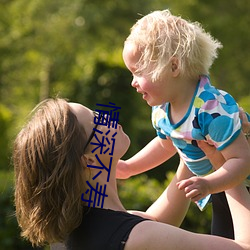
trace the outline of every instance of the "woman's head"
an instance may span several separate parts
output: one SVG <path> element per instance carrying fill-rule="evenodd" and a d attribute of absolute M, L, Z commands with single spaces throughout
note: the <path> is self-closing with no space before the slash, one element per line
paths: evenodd
<path fill-rule="evenodd" d="M 152 80 L 154 81 L 160 78 L 164 73 L 165 68 L 171 63 L 173 58 L 177 59 L 180 74 L 196 79 L 198 75 L 207 74 L 214 60 L 217 56 L 217 49 L 222 47 L 218 41 L 212 38 L 210 34 L 205 32 L 199 23 L 195 22 L 196 23 L 189 22 L 179 17 L 173 15 L 167 10 L 162 11 L 155 11 L 143 17 L 135 23 L 135 24 L 131 29 L 131 33 L 124 44 L 131 43 L 135 46 L 135 50 L 140 51 L 141 56 L 138 62 L 138 71 L 142 72 L 143 70 L 152 75 Z"/>
<path fill-rule="evenodd" d="M 79 123 L 76 116 L 71 110 L 67 102 L 62 99 L 49 99 L 38 105 L 33 112 L 32 117 L 23 129 L 19 133 L 14 143 L 13 160 L 15 172 L 15 192 L 16 214 L 24 236 L 34 244 L 38 245 L 47 242 L 60 241 L 81 222 L 82 208 L 81 194 L 85 188 L 86 165 L 82 158 L 84 148 L 86 141 L 86 131 Z"/>
<path fill-rule="evenodd" d="M 128 148 L 130 144 L 130 140 L 126 133 L 124 133 L 121 125 L 117 123 L 117 128 L 112 126 L 112 120 L 110 127 L 100 124 L 95 124 L 93 119 L 97 118 L 98 121 L 99 114 L 82 105 L 78 103 L 69 103 L 70 108 L 77 118 L 81 126 L 84 127 L 87 135 L 87 143 L 85 146 L 86 149 L 84 153 L 85 156 L 89 155 L 94 149 L 99 142 L 100 145 L 101 138 L 104 137 L 105 139 L 106 150 L 109 146 L 108 142 L 111 143 L 114 139 L 114 147 L 112 156 L 116 159 L 120 159 L 124 155 Z M 91 145 L 90 141 L 96 143 L 95 146 Z M 93 132 L 93 129 L 99 131 L 97 132 Z M 110 156 L 111 155 L 107 154 L 109 160 Z M 100 157 L 104 158 L 104 154 Z M 109 119 L 109 116 L 106 117 Z"/>
<path fill-rule="evenodd" d="M 87 166 L 86 160 L 91 154 L 92 145 L 88 144 L 89 138 L 92 142 L 91 136 L 94 126 L 94 116 L 93 111 L 77 103 L 69 103 L 63 99 L 48 99 L 39 104 L 32 113 L 31 118 L 18 135 L 14 143 L 13 159 L 15 174 L 15 195 L 16 213 L 19 224 L 22 229 L 22 235 L 35 245 L 63 241 L 71 231 L 79 225 L 82 219 L 83 205 L 85 205 L 81 199 L 81 194 L 86 191 L 86 182 L 90 177 L 91 170 Z M 126 151 L 129 145 L 129 141 L 128 137 L 122 130 L 121 126 L 118 124 L 117 135 L 117 143 L 115 146 L 115 157 L 121 157 Z M 104 161 L 106 156 L 101 156 L 102 158 Z"/>

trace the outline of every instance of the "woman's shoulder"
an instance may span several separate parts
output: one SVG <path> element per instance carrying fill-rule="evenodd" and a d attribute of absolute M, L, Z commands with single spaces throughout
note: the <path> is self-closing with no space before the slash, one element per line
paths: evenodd
<path fill-rule="evenodd" d="M 121 243 L 126 241 L 128 236 L 133 227 L 146 219 L 139 216 L 127 213 L 127 212 L 111 210 L 112 209 L 92 208 L 85 209 L 85 210 L 81 224 L 70 234 L 66 244 L 68 249 L 72 249 L 73 250 L 80 246 L 86 249 L 119 249 Z"/>

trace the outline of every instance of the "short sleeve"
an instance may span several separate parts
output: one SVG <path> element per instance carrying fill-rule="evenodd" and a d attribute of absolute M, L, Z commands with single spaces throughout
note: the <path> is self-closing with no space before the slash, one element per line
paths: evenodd
<path fill-rule="evenodd" d="M 162 139 L 167 139 L 167 138 L 170 134 L 170 132 L 172 129 L 168 119 L 166 119 L 167 115 L 166 111 L 167 107 L 167 104 L 164 105 L 152 107 L 152 112 L 151 116 L 152 124 L 154 128 L 156 131 L 157 136 L 158 136 Z"/>
<path fill-rule="evenodd" d="M 232 143 L 236 139 L 240 133 L 241 129 L 241 122 L 239 116 L 239 110 L 237 104 L 231 95 L 223 91 L 218 91 L 213 93 L 213 98 L 209 98 L 205 100 L 203 104 L 198 113 L 198 122 L 202 133 L 210 144 L 213 144 L 218 150 L 222 150 Z"/>
<path fill-rule="evenodd" d="M 158 131 L 156 131 L 157 136 L 161 138 L 162 139 L 167 139 L 166 135 L 165 135 Z"/>

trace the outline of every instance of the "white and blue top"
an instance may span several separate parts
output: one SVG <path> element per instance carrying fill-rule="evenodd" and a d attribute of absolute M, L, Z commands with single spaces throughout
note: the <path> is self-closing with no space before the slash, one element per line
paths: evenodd
<path fill-rule="evenodd" d="M 238 136 L 241 130 L 241 122 L 239 116 L 239 112 L 238 105 L 231 95 L 224 91 L 216 89 L 215 87 L 211 85 L 209 76 L 202 75 L 199 80 L 193 97 L 187 112 L 180 122 L 172 124 L 169 117 L 170 103 L 152 107 L 152 123 L 157 132 L 157 134 L 160 138 L 165 139 L 170 138 L 177 150 L 180 156 L 184 161 L 189 169 L 196 175 L 201 176 L 210 173 L 212 169 L 212 165 L 202 150 L 197 145 L 197 140 L 205 140 L 210 144 L 214 145 L 218 150 L 222 150 L 232 143 Z"/>

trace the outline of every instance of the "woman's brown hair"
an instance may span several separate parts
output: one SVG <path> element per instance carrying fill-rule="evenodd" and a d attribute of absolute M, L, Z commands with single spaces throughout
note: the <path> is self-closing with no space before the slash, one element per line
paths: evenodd
<path fill-rule="evenodd" d="M 18 222 L 22 230 L 22 236 L 29 240 L 34 245 L 43 245 L 47 243 L 59 242 L 63 242 L 71 231 L 79 225 L 82 219 L 83 209 L 83 203 L 81 200 L 81 195 L 85 190 L 85 172 L 86 166 L 82 158 L 84 148 L 86 141 L 86 136 L 84 128 L 79 124 L 77 118 L 71 111 L 67 102 L 63 99 L 49 99 L 44 101 L 35 108 L 32 117 L 23 129 L 19 133 L 14 143 L 13 156 L 13 161 L 15 173 L 15 198 L 16 214 Z"/>

